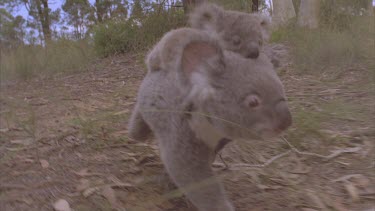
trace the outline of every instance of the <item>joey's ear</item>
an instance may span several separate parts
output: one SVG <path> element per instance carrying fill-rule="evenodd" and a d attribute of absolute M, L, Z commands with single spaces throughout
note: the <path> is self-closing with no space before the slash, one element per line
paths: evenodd
<path fill-rule="evenodd" d="M 194 28 L 206 30 L 215 30 L 220 19 L 220 18 L 224 12 L 224 9 L 214 4 L 207 3 L 203 3 L 195 8 L 190 14 L 189 17 L 189 21 L 190 25 Z"/>

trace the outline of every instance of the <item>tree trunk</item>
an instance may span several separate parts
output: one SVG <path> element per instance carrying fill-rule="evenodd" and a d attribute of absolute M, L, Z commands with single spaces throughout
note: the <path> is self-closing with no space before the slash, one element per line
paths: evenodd
<path fill-rule="evenodd" d="M 100 2 L 100 0 L 95 0 L 95 8 L 96 12 L 97 20 L 98 23 L 102 23 L 103 21 L 103 11 L 102 6 Z"/>
<path fill-rule="evenodd" d="M 182 0 L 184 10 L 185 14 L 186 14 L 197 5 L 204 2 L 206 0 Z"/>
<path fill-rule="evenodd" d="M 44 22 L 43 28 L 43 32 L 45 36 L 46 40 L 51 40 L 51 31 L 50 27 L 51 27 L 50 21 L 49 10 L 48 0 L 41 0 L 43 5 Z"/>
<path fill-rule="evenodd" d="M 367 12 L 368 16 L 374 16 L 374 9 L 372 0 L 368 0 Z"/>
<path fill-rule="evenodd" d="M 290 19 L 295 17 L 296 15 L 294 7 L 292 0 L 273 0 L 273 15 L 272 19 L 274 24 L 277 25 L 283 25 L 287 23 Z"/>
<path fill-rule="evenodd" d="M 298 26 L 302 27 L 311 28 L 309 29 L 317 28 L 319 23 L 319 1 L 321 0 L 301 0 L 301 3 L 299 9 L 298 20 L 297 22 Z"/>
<path fill-rule="evenodd" d="M 252 0 L 252 12 L 258 12 L 259 10 L 259 0 Z"/>
<path fill-rule="evenodd" d="M 39 19 L 42 29 L 42 30 L 45 43 L 46 45 L 48 41 L 51 40 L 51 35 L 50 24 L 49 13 L 48 0 L 37 0 L 35 1 L 38 13 Z M 43 9 L 42 7 L 43 4 Z"/>

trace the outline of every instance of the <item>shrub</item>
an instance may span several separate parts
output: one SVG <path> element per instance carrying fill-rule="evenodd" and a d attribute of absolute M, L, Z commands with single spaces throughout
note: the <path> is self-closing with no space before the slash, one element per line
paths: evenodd
<path fill-rule="evenodd" d="M 167 10 L 163 10 L 151 12 L 142 18 L 140 19 L 117 20 L 112 20 L 97 26 L 93 31 L 94 45 L 96 50 L 100 55 L 105 56 L 116 53 L 131 52 L 143 50 L 148 48 L 159 40 L 163 34 L 172 29 L 184 26 L 185 22 L 185 16 L 182 10 L 172 9 Z"/>

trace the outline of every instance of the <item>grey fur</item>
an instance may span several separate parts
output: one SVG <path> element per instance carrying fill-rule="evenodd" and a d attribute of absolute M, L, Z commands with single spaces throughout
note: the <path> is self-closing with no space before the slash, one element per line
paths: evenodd
<path fill-rule="evenodd" d="M 267 56 L 261 54 L 258 59 L 246 59 L 233 52 L 223 50 L 218 40 L 204 31 L 186 28 L 181 28 L 167 33 L 157 45 L 159 58 L 164 67 L 163 71 L 148 71 L 142 83 L 138 93 L 136 106 L 133 111 L 134 119 L 141 117 L 154 134 L 159 143 L 161 159 L 169 175 L 174 182 L 200 211 L 231 211 L 235 210 L 226 196 L 223 187 L 211 168 L 212 159 L 222 137 L 236 140 L 273 137 L 290 126 L 292 119 L 285 98 L 283 86 L 275 72 Z M 254 107 L 258 101 L 259 105 Z"/>
<path fill-rule="evenodd" d="M 206 31 L 217 37 L 220 43 L 224 49 L 238 53 L 247 58 L 257 58 L 261 52 L 261 51 L 269 57 L 275 68 L 282 66 L 283 58 L 280 53 L 280 50 L 273 47 L 276 45 L 264 44 L 268 41 L 271 26 L 270 19 L 264 15 L 257 13 L 250 14 L 242 12 L 226 10 L 219 6 L 211 3 L 204 3 L 197 6 L 189 15 L 189 22 L 192 28 L 194 28 Z M 161 69 L 167 69 L 160 58 L 162 56 L 158 53 L 163 46 L 163 43 L 158 43 L 148 54 L 146 61 L 149 71 L 157 71 Z M 239 41 L 238 45 L 233 44 Z"/>
<path fill-rule="evenodd" d="M 269 18 L 259 13 L 253 13 L 251 14 L 237 11 L 225 10 L 220 6 L 210 3 L 204 3 L 204 4 L 197 6 L 192 12 L 189 17 L 189 22 L 191 27 L 208 31 L 211 33 L 215 33 L 218 37 L 220 42 L 224 49 L 238 53 L 247 58 L 256 58 L 258 57 L 263 45 L 269 38 L 270 22 Z"/>

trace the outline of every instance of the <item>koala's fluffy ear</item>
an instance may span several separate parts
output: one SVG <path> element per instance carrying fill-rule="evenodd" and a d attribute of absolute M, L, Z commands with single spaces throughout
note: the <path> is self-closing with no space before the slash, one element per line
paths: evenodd
<path fill-rule="evenodd" d="M 159 43 L 158 48 L 160 61 L 163 65 L 163 70 L 168 71 L 177 71 L 177 79 L 179 80 L 179 84 L 183 89 L 196 90 L 200 97 L 204 96 L 205 97 L 213 90 L 210 84 L 210 82 L 215 75 L 218 75 L 224 71 L 224 59 L 223 52 L 217 40 L 204 31 L 190 28 L 181 28 L 168 32 Z"/>
<path fill-rule="evenodd" d="M 223 54 L 220 48 L 216 44 L 205 41 L 194 41 L 188 44 L 187 44 L 183 51 L 181 61 L 180 79 L 183 83 L 187 84 L 191 91 L 189 96 L 196 101 L 203 101 L 213 95 L 215 91 L 210 82 L 213 76 L 225 70 L 224 69 Z"/>
<path fill-rule="evenodd" d="M 196 7 L 189 15 L 189 22 L 191 26 L 191 27 L 204 30 L 216 30 L 217 25 L 224 13 L 224 9 L 214 4 L 206 3 L 202 3 L 202 4 Z"/>

